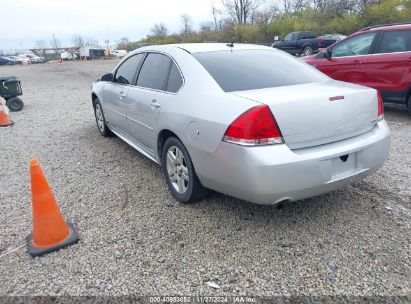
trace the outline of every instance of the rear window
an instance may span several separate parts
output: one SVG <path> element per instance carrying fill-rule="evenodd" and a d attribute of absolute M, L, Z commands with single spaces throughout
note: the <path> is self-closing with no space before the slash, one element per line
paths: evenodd
<path fill-rule="evenodd" d="M 407 30 L 403 30 L 401 31 L 389 31 L 385 32 L 379 48 L 376 53 L 386 53 L 407 52 L 411 52 L 411 31 Z"/>
<path fill-rule="evenodd" d="M 230 51 L 195 53 L 194 56 L 210 74 L 225 92 L 241 91 L 277 87 L 311 83 L 326 80 L 327 77 L 299 60 L 279 51 L 273 50 L 236 50 Z"/>

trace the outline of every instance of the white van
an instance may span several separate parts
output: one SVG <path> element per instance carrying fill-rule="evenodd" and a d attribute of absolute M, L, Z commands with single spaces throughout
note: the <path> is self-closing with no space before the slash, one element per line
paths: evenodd
<path fill-rule="evenodd" d="M 125 50 L 114 50 L 112 53 L 113 56 L 119 58 L 125 57 L 126 56 L 128 52 Z"/>

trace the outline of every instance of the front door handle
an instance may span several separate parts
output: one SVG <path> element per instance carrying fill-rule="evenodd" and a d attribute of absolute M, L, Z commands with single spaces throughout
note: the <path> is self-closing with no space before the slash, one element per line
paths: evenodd
<path fill-rule="evenodd" d="M 121 97 L 119 97 L 120 99 L 121 100 L 126 98 L 126 94 L 125 96 L 124 92 L 120 92 L 119 96 Z"/>
<path fill-rule="evenodd" d="M 361 64 L 363 63 L 359 60 L 355 60 L 354 59 L 353 64 L 359 65 L 357 64 Z"/>
<path fill-rule="evenodd" d="M 155 108 L 160 108 L 160 105 L 154 98 L 151 103 L 151 107 L 154 109 Z"/>

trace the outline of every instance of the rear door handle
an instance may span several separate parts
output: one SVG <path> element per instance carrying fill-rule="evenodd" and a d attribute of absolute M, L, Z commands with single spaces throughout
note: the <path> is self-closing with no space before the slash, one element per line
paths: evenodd
<path fill-rule="evenodd" d="M 354 59 L 353 64 L 357 64 L 355 65 L 360 64 L 361 64 L 363 63 L 359 60 L 355 60 Z"/>
<path fill-rule="evenodd" d="M 121 100 L 126 98 L 126 94 L 125 96 L 124 92 L 120 92 L 119 96 L 121 97 L 119 97 L 120 99 Z"/>
<path fill-rule="evenodd" d="M 151 103 L 151 106 L 154 110 L 154 108 L 160 108 L 160 104 L 155 100 L 157 99 L 153 99 Z"/>

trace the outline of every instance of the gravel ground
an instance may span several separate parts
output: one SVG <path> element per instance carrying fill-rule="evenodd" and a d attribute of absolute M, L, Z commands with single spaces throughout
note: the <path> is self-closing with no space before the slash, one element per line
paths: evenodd
<path fill-rule="evenodd" d="M 169 193 L 159 167 L 117 138 L 102 138 L 96 128 L 90 100 L 90 84 L 100 75 L 111 70 L 118 61 L 100 61 L 8 67 L 0 67 L 0 75 L 18 75 L 22 81 L 25 105 L 23 112 L 11 113 L 15 126 L 0 129 L 0 295 L 198 295 L 348 295 L 410 295 L 411 163 L 411 120 L 404 109 L 386 109 L 386 115 L 393 137 L 391 154 L 383 168 L 371 177 L 337 191 L 310 199 L 278 206 L 259 206 L 214 193 L 206 200 L 190 206 L 179 205 Z M 40 258 L 31 258 L 26 251 L 24 237 L 31 231 L 31 208 L 29 160 L 34 157 L 39 160 L 66 218 L 74 223 L 81 237 L 78 244 Z M 13 248 L 19 249 L 6 255 Z"/>

